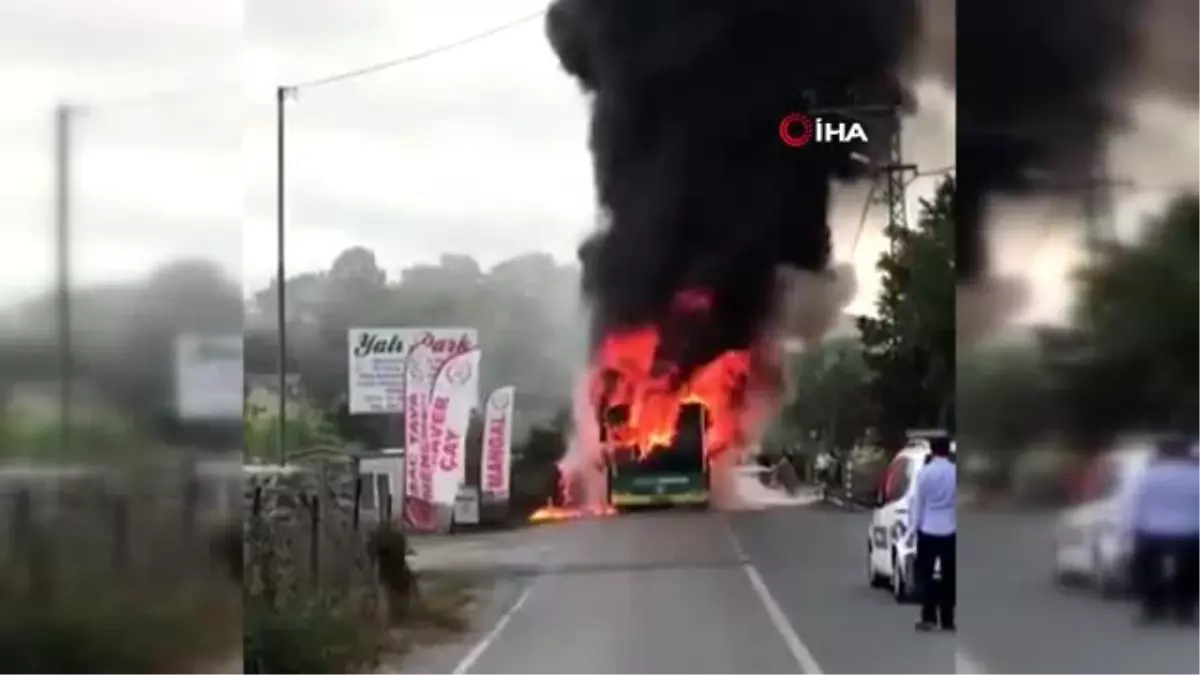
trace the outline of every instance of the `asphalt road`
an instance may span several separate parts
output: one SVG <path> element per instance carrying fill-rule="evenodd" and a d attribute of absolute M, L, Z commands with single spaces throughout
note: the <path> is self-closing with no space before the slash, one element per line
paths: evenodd
<path fill-rule="evenodd" d="M 1197 632 L 1180 629 L 1146 632 L 1132 627 L 1132 607 L 1054 588 L 1050 581 L 1048 523 L 1037 516 L 963 515 L 961 553 L 959 634 L 914 635 L 915 607 L 897 605 L 886 592 L 867 588 L 865 568 L 866 514 L 833 512 L 814 508 L 787 508 L 751 513 L 727 514 L 668 512 L 545 526 L 508 538 L 491 553 L 475 547 L 476 563 L 507 571 L 473 633 L 461 644 L 439 648 L 432 658 L 416 658 L 406 667 L 414 672 L 525 673 L 815 673 L 982 673 L 1197 672 Z"/>
<path fill-rule="evenodd" d="M 991 673 L 1200 673 L 1200 638 L 1195 627 L 1163 627 L 1150 630 L 1134 627 L 1135 606 L 1129 601 L 1107 601 L 1086 589 L 1057 588 L 1052 581 L 1053 516 L 1025 513 L 961 514 L 959 597 L 960 611 L 959 644 Z"/>

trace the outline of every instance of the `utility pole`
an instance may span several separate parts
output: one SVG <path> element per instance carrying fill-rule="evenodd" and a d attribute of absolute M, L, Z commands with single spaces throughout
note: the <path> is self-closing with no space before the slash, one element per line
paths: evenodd
<path fill-rule="evenodd" d="M 907 187 L 917 174 L 917 165 L 903 162 L 901 122 L 898 108 L 893 107 L 889 116 L 888 145 L 888 161 L 880 170 L 885 183 L 884 198 L 888 211 L 887 231 L 890 245 L 893 254 L 897 245 L 899 233 L 908 230 Z"/>
<path fill-rule="evenodd" d="M 54 123 L 54 210 L 56 246 L 58 337 L 60 377 L 60 448 L 62 460 L 67 457 L 73 441 L 72 432 L 72 416 L 74 367 L 71 284 L 72 251 L 71 204 L 72 198 L 70 165 L 72 150 L 72 128 L 77 109 L 65 103 L 56 107 Z"/>
<path fill-rule="evenodd" d="M 901 132 L 900 109 L 898 105 L 876 104 L 854 104 L 814 109 L 811 114 L 837 114 L 854 118 L 863 117 L 884 118 L 887 123 L 888 158 L 884 164 L 871 166 L 876 173 L 876 178 L 884 181 L 884 191 L 877 199 L 889 210 L 886 230 L 893 252 L 898 239 L 898 233 L 908 229 L 907 206 L 907 187 L 917 175 L 917 164 L 904 162 Z"/>
<path fill-rule="evenodd" d="M 1023 177 L 1036 190 L 1058 195 L 1080 195 L 1085 232 L 1085 242 L 1090 252 L 1094 252 L 1101 243 L 1114 240 L 1117 236 L 1113 214 L 1114 192 L 1116 188 L 1131 188 L 1137 185 L 1130 180 L 1113 178 L 1110 171 L 1108 149 L 1106 143 L 1097 150 L 1088 174 L 1081 179 L 1072 175 L 1065 177 L 1051 169 L 1032 167 L 1023 171 Z M 1035 136 L 1046 132 L 1041 128 L 1031 130 L 1019 126 L 1002 129 L 980 129 L 979 134 L 996 135 L 1018 142 L 1027 136 Z M 1065 134 L 1071 129 L 1064 129 Z"/>
<path fill-rule="evenodd" d="M 277 450 L 279 465 L 285 465 L 287 461 L 286 434 L 287 408 L 287 320 L 286 307 L 285 221 L 285 122 L 286 102 L 291 91 L 289 87 L 279 86 L 276 91 L 277 142 L 276 165 L 276 201 L 277 275 L 278 375 L 279 398 L 278 405 Z"/>
<path fill-rule="evenodd" d="M 1115 185 L 1109 173 L 1107 157 L 1102 154 L 1083 188 L 1082 201 L 1086 242 L 1089 252 L 1098 251 L 1100 244 L 1115 239 L 1115 226 L 1112 213 L 1112 189 Z"/>
<path fill-rule="evenodd" d="M 1081 203 L 1085 245 L 1089 255 L 1098 251 L 1100 245 L 1116 240 L 1117 236 L 1113 211 L 1114 191 L 1119 188 L 1132 188 L 1137 186 L 1130 180 L 1114 178 L 1110 173 L 1106 153 L 1102 151 L 1085 177 L 1064 177 L 1048 171 L 1031 170 L 1026 174 L 1038 188 L 1055 194 L 1078 195 Z"/>

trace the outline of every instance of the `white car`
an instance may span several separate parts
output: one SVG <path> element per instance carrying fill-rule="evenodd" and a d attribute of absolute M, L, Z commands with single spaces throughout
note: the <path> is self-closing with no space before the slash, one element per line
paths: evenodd
<path fill-rule="evenodd" d="M 1086 485 L 1076 504 L 1064 510 L 1059 516 L 1055 532 L 1054 577 L 1061 583 L 1083 581 L 1106 597 L 1119 596 L 1129 589 L 1130 575 L 1131 540 L 1125 522 L 1133 489 L 1145 470 L 1153 453 L 1152 442 L 1142 441 L 1127 443 L 1098 457 L 1089 469 Z"/>
<path fill-rule="evenodd" d="M 870 585 L 877 588 L 889 588 L 897 602 L 910 602 L 915 596 L 914 572 L 915 546 L 910 545 L 907 529 L 908 513 L 918 475 L 925 465 L 931 451 L 927 440 L 914 440 L 895 456 L 887 469 L 883 483 L 877 495 L 876 506 L 872 513 L 868 534 L 867 555 L 867 574 Z M 941 571 L 935 568 L 935 576 Z M 952 443 L 952 454 L 956 448 Z"/>

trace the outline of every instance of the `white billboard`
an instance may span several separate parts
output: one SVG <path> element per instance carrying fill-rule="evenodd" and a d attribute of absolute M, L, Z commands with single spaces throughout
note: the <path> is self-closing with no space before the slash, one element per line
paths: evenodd
<path fill-rule="evenodd" d="M 243 416 L 244 392 L 243 337 L 239 334 L 183 334 L 176 337 L 174 354 L 175 406 L 178 416 L 185 420 L 237 420 Z"/>
<path fill-rule="evenodd" d="M 477 330 L 468 328 L 352 328 L 347 332 L 348 362 L 348 405 L 350 414 L 395 414 L 404 412 L 408 356 L 416 345 L 424 345 L 435 357 L 434 370 L 452 356 L 478 347 Z"/>

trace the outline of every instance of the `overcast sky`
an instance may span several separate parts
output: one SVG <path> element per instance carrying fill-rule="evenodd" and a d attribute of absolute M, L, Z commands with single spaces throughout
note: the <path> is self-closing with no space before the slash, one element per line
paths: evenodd
<path fill-rule="evenodd" d="M 6 230 L 0 253 L 0 289 L 9 297 L 46 288 L 51 278 L 52 107 L 63 96 L 92 106 L 76 122 L 75 272 L 80 283 L 137 277 L 165 261 L 185 255 L 210 258 L 251 287 L 261 287 L 274 272 L 274 86 L 302 82 L 449 43 L 543 9 L 546 0 L 208 0 L 197 2 L 145 0 L 6 0 L 0 11 L 0 81 L 8 93 L 0 120 L 0 218 Z M 288 270 L 324 268 L 343 247 L 371 246 L 389 272 L 449 252 L 469 253 L 486 265 L 528 250 L 545 250 L 567 261 L 592 223 L 595 210 L 586 141 L 586 107 L 574 83 L 560 71 L 537 19 L 482 41 L 361 78 L 304 89 L 288 107 Z M 928 170 L 953 163 L 953 107 L 948 92 L 929 84 L 918 91 L 925 112 L 907 128 L 909 158 Z M 1036 247 L 1038 264 L 1020 263 L 1016 271 L 1039 277 L 1037 317 L 1062 312 L 1061 269 L 1070 256 L 1070 238 L 1034 233 L 1005 247 Z M 876 208 L 854 253 L 861 289 L 852 309 L 867 310 L 879 288 L 872 267 L 881 249 L 882 208 Z M 835 211 L 835 258 L 848 261 L 864 193 L 847 189 Z M 1161 150 L 1187 158 L 1195 181 L 1195 116 L 1177 116 L 1188 131 L 1171 136 Z M 935 181 L 924 178 L 913 187 L 912 201 L 929 192 Z"/>

